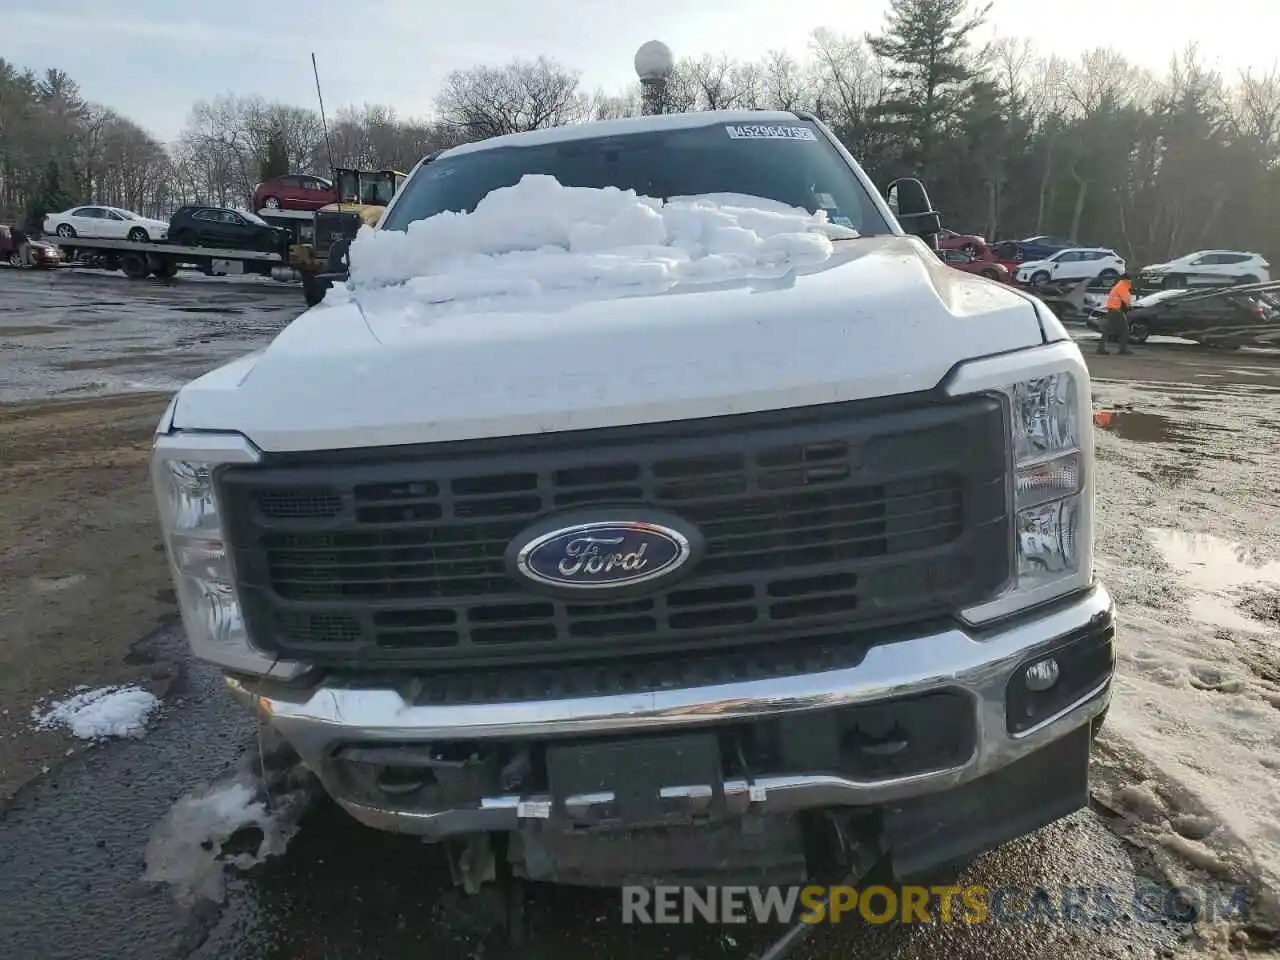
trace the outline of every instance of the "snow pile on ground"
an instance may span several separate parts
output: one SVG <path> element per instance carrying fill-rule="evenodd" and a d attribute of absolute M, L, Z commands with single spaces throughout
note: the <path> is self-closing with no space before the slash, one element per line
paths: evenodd
<path fill-rule="evenodd" d="M 534 295 L 554 291 L 630 288 L 664 289 L 678 282 L 709 282 L 778 273 L 796 265 L 820 263 L 833 254 L 831 238 L 855 237 L 855 231 L 828 222 L 826 216 L 756 198 L 724 195 L 659 200 L 616 189 L 565 187 L 552 176 L 527 175 L 516 185 L 491 192 L 468 214 L 448 212 L 410 224 L 406 232 L 362 230 L 350 249 L 351 283 L 356 290 L 403 284 L 416 299 L 439 303 Z"/>
<path fill-rule="evenodd" d="M 160 704 L 159 699 L 150 692 L 135 686 L 111 686 L 92 690 L 82 685 L 71 697 L 49 704 L 38 704 L 32 711 L 32 720 L 39 729 L 65 728 L 79 739 L 96 740 L 112 737 L 139 737 L 144 733 L 147 721 Z"/>
<path fill-rule="evenodd" d="M 180 798 L 156 827 L 145 850 L 145 881 L 171 885 L 176 901 L 187 907 L 199 900 L 223 901 L 226 867 L 245 871 L 269 857 L 281 855 L 297 831 L 298 821 L 314 796 L 309 781 L 297 779 L 290 784 L 282 776 L 271 791 L 246 762 L 216 782 L 205 784 Z"/>

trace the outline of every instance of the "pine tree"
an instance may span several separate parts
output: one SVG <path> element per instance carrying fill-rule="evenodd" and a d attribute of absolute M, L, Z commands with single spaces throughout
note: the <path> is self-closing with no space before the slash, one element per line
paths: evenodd
<path fill-rule="evenodd" d="M 265 150 L 260 163 L 260 180 L 264 182 L 278 177 L 287 175 L 291 172 L 286 140 L 283 130 L 277 124 L 268 135 L 265 144 Z"/>
<path fill-rule="evenodd" d="M 51 213 L 58 213 L 70 207 L 74 202 L 62 185 L 60 168 L 56 160 L 51 159 L 46 168 L 37 191 L 33 194 L 26 211 L 26 220 L 28 232 L 38 232 L 41 228 L 45 217 Z"/>
<path fill-rule="evenodd" d="M 889 62 L 890 95 L 880 108 L 880 120 L 902 137 L 904 158 L 922 178 L 929 175 L 947 126 L 956 119 L 964 107 L 974 73 L 969 56 L 969 37 L 984 22 L 990 3 L 972 13 L 969 0 L 892 0 L 883 34 L 866 38 L 873 52 Z"/>

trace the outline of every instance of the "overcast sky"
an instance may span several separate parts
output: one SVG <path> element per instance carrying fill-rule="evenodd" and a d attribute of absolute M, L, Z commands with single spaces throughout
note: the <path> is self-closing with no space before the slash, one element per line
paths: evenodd
<path fill-rule="evenodd" d="M 678 56 L 724 52 L 748 60 L 780 47 L 802 56 L 809 32 L 820 26 L 855 35 L 879 29 L 888 0 L 509 0 L 345 0 L 315 0 L 286 4 L 228 0 L 215 4 L 180 3 L 175 0 L 61 0 L 47 4 L 0 0 L 0 56 L 29 67 L 58 66 L 71 74 L 88 98 L 111 106 L 167 141 L 177 136 L 192 101 L 224 93 L 253 94 L 303 105 L 316 103 L 309 55 L 317 52 L 327 107 L 368 102 L 390 104 L 403 115 L 428 114 L 441 77 L 451 69 L 546 54 L 582 72 L 585 87 L 619 88 L 633 80 L 632 58 L 637 45 L 653 37 L 667 42 Z M 1030 36 L 1042 50 L 1070 56 L 1097 45 L 1118 45 L 1132 60 L 1159 70 L 1192 39 L 1197 41 L 1206 60 L 1231 75 L 1242 66 L 1270 68 L 1278 58 L 1271 24 L 1276 0 L 1235 0 L 1226 10 L 1184 0 L 1071 0 L 1046 6 L 1024 0 L 995 0 L 988 32 Z"/>

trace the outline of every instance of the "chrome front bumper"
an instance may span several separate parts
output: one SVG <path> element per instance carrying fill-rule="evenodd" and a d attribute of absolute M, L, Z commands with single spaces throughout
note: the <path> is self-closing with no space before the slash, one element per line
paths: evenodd
<path fill-rule="evenodd" d="M 730 809 L 775 811 L 833 805 L 872 805 L 950 789 L 1001 769 L 1074 732 L 1104 713 L 1110 698 L 1109 679 L 1023 733 L 1010 734 L 1005 723 L 1006 688 L 1015 669 L 1070 635 L 1110 625 L 1115 612 L 1107 589 L 1098 585 L 1037 615 L 983 633 L 954 628 L 872 648 L 858 666 L 796 676 L 637 693 L 535 701 L 422 706 L 406 701 L 397 690 L 320 687 L 300 690 L 228 678 L 233 693 L 262 713 L 297 750 L 308 766 L 320 773 L 335 747 L 351 743 L 510 740 L 659 731 L 842 707 L 946 689 L 968 692 L 976 709 L 976 747 L 968 760 L 959 766 L 908 776 L 865 781 L 827 775 L 758 776 L 750 783 L 730 780 L 723 789 Z M 377 828 L 434 836 L 481 830 L 515 829 L 522 819 L 547 817 L 548 797 L 487 796 L 473 808 L 431 811 L 376 808 L 335 797 L 353 816 Z M 710 786 L 671 784 L 661 794 L 696 811 L 710 801 Z M 592 806 L 611 802 L 611 795 L 572 797 L 565 808 L 586 815 Z"/>

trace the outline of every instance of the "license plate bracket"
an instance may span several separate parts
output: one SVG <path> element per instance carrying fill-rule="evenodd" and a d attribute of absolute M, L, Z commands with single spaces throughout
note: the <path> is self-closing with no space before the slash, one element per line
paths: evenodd
<path fill-rule="evenodd" d="M 568 797 L 606 793 L 612 793 L 614 813 L 617 818 L 631 823 L 662 821 L 672 819 L 671 802 L 660 795 L 663 788 L 680 786 L 709 787 L 712 793 L 711 807 L 723 806 L 723 779 L 719 741 L 715 734 L 705 734 L 599 742 L 584 742 L 548 747 L 546 754 L 546 767 L 555 816 L 566 816 L 565 802 Z"/>

